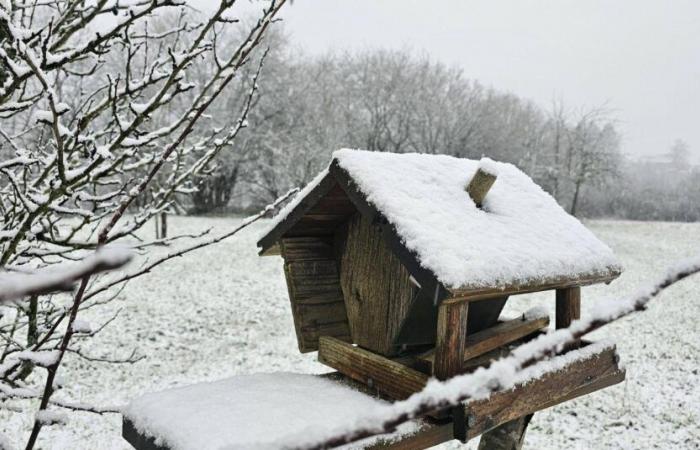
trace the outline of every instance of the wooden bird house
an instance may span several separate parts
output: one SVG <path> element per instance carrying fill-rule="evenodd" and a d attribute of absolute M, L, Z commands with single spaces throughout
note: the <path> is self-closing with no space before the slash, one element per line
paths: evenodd
<path fill-rule="evenodd" d="M 547 314 L 527 314 L 511 320 L 498 319 L 508 299 L 519 294 L 550 290 L 556 291 L 556 328 L 566 327 L 580 316 L 580 286 L 608 282 L 618 277 L 622 269 L 612 251 L 515 166 L 484 159 L 477 161 L 440 155 L 382 153 L 346 149 L 335 152 L 329 166 L 281 210 L 257 244 L 262 255 L 282 255 L 298 343 L 301 352 L 319 351 L 318 360 L 389 399 L 403 399 L 422 389 L 430 377 L 444 379 L 482 367 L 520 343 L 542 332 L 550 324 Z M 408 448 L 423 448 L 457 437 L 464 441 L 493 429 L 519 423 L 523 430 L 529 420 L 515 421 L 539 410 L 624 380 L 624 370 L 619 369 L 614 347 L 598 347 L 582 342 L 566 350 L 576 352 L 564 366 L 538 380 L 454 411 L 449 431 L 442 425 L 404 441 Z"/>
<path fill-rule="evenodd" d="M 334 153 L 332 163 L 279 213 L 258 243 L 262 255 L 281 254 L 300 351 L 318 351 L 318 360 L 339 373 L 300 376 L 291 381 L 288 374 L 269 374 L 259 378 L 235 377 L 225 381 L 226 389 L 208 384 L 143 397 L 125 414 L 123 434 L 138 450 L 162 449 L 155 436 L 188 435 L 193 416 L 204 416 L 213 436 L 230 429 L 233 448 L 258 448 L 245 439 L 264 438 L 279 445 L 262 448 L 296 448 L 295 444 L 278 444 L 298 435 L 275 434 L 276 426 L 241 438 L 241 431 L 268 421 L 249 419 L 265 415 L 273 408 L 280 422 L 299 421 L 299 411 L 334 411 L 328 415 L 343 415 L 345 406 L 337 400 L 338 391 L 366 394 L 368 404 L 377 399 L 402 400 L 425 388 L 430 378 L 445 379 L 483 367 L 541 333 L 550 324 L 546 311 L 530 311 L 509 320 L 499 317 L 506 301 L 515 302 L 518 294 L 549 290 L 556 291 L 556 328 L 567 327 L 580 316 L 580 286 L 613 280 L 621 269 L 612 251 L 515 166 L 486 160 L 476 161 L 445 156 L 340 150 Z M 464 442 L 482 434 L 480 449 L 519 449 L 532 413 L 623 381 L 614 344 L 578 341 L 548 359 L 514 374 L 504 388 L 495 387 L 488 397 L 474 398 L 445 410 L 431 410 L 385 441 L 366 441 L 362 448 L 423 449 L 455 438 Z M 175 422 L 161 419 L 162 404 L 185 404 Z M 214 414 L 199 400 L 210 397 L 228 413 Z M 290 385 L 285 408 L 278 408 L 281 385 Z M 191 412 L 189 398 L 196 398 L 200 411 Z M 258 398 L 250 397 L 251 383 Z M 225 390 L 228 402 L 219 398 Z"/>
<path fill-rule="evenodd" d="M 552 198 L 514 166 L 490 161 L 480 162 L 437 155 L 397 154 L 344 150 L 336 152 L 332 163 L 283 210 L 258 244 L 262 255 L 282 254 L 300 351 L 317 351 L 319 336 L 331 336 L 389 357 L 436 344 L 439 306 L 445 301 L 468 300 L 469 310 L 464 325 L 469 335 L 494 326 L 509 295 L 551 289 L 563 289 L 613 280 L 621 271 L 611 251 L 574 218 L 565 213 Z"/>

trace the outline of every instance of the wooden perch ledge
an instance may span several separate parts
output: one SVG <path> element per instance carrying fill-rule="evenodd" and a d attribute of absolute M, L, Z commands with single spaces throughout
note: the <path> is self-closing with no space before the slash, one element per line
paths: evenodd
<path fill-rule="evenodd" d="M 524 318 L 524 317 L 501 322 L 494 326 L 468 336 L 466 340 L 466 346 L 460 358 L 464 362 L 485 354 L 493 350 L 516 341 L 545 328 L 549 325 L 549 318 L 545 316 L 529 319 Z M 418 359 L 429 367 L 433 367 L 435 356 L 434 349 L 422 355 Z"/>

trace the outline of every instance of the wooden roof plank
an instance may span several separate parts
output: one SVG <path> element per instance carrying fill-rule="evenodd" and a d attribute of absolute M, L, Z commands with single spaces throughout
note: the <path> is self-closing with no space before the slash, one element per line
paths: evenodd
<path fill-rule="evenodd" d="M 320 182 L 303 198 L 299 202 L 286 217 L 260 239 L 257 244 L 260 249 L 259 254 L 265 256 L 278 253 L 277 245 L 279 241 L 289 229 L 290 229 L 310 210 L 334 187 L 335 181 L 332 175 L 326 174 Z"/>

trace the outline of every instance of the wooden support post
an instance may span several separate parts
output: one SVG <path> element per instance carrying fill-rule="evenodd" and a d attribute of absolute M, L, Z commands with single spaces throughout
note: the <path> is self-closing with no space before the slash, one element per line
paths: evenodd
<path fill-rule="evenodd" d="M 161 212 L 160 215 L 160 239 L 164 239 L 168 237 L 168 224 L 167 213 L 165 212 Z"/>
<path fill-rule="evenodd" d="M 505 423 L 483 434 L 480 441 L 479 450 L 520 450 L 522 447 L 527 427 L 533 415 L 529 414 Z M 556 312 L 555 325 L 557 329 L 567 327 L 575 320 L 580 318 L 580 287 L 574 287 L 570 288 L 556 289 Z"/>
<path fill-rule="evenodd" d="M 454 301 L 446 300 L 439 306 L 435 354 L 435 361 L 433 367 L 433 373 L 435 377 L 441 380 L 447 379 L 460 373 L 462 368 L 467 341 L 467 323 L 469 303 L 464 301 Z"/>
<path fill-rule="evenodd" d="M 460 370 L 466 369 L 470 364 L 472 359 L 488 353 L 494 350 L 549 326 L 549 318 L 545 316 L 532 319 L 526 319 L 524 317 L 502 322 L 478 332 L 470 334 L 467 339 L 465 351 L 462 357 L 463 363 Z M 421 363 L 422 367 L 432 367 L 434 362 L 435 354 L 434 349 L 421 355 L 417 358 Z"/>
<path fill-rule="evenodd" d="M 483 434 L 480 440 L 479 450 L 520 450 L 522 447 L 527 427 L 534 414 L 529 414 L 505 423 Z M 575 287 L 571 288 L 556 289 L 556 314 L 555 325 L 557 329 L 568 327 L 572 321 L 580 318 L 580 287 Z"/>
<path fill-rule="evenodd" d="M 580 319 L 580 287 L 574 287 L 570 288 L 556 289 L 556 319 L 555 321 L 557 329 L 566 328 L 575 320 Z"/>
<path fill-rule="evenodd" d="M 480 440 L 478 450 L 521 450 L 524 442 L 525 433 L 528 425 L 533 415 L 529 414 L 512 421 L 506 423 L 484 434 Z"/>
<path fill-rule="evenodd" d="M 444 380 L 459 374 L 462 369 L 467 340 L 467 324 L 469 303 L 465 301 L 457 301 L 453 302 L 446 300 L 439 306 L 435 353 L 435 359 L 432 372 L 437 379 Z M 454 438 L 466 443 L 467 430 L 462 405 L 452 409 L 453 431 Z M 460 413 L 455 413 L 458 409 Z"/>

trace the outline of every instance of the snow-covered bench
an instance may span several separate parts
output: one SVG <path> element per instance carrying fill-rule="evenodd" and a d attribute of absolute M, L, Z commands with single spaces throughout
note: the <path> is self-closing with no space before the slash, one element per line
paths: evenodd
<path fill-rule="evenodd" d="M 205 383 L 145 395 L 132 401 L 124 411 L 123 437 L 138 450 L 199 450 L 296 448 L 310 442 L 319 442 L 336 435 L 337 431 L 372 415 L 373 409 L 385 406 L 386 402 L 371 394 L 367 387 L 349 380 L 339 374 L 307 375 L 288 373 L 273 373 L 239 376 L 215 382 Z M 465 407 L 463 430 L 465 439 L 471 439 L 499 425 L 624 380 L 624 370 L 619 368 L 614 345 L 606 341 L 582 346 L 523 373 L 521 381 L 512 389 L 492 394 L 489 399 L 468 403 Z M 427 418 L 406 423 L 393 433 L 372 438 L 353 444 L 348 448 L 393 448 L 412 449 L 425 448 L 454 439 L 456 424 L 449 419 L 440 421 Z"/>

